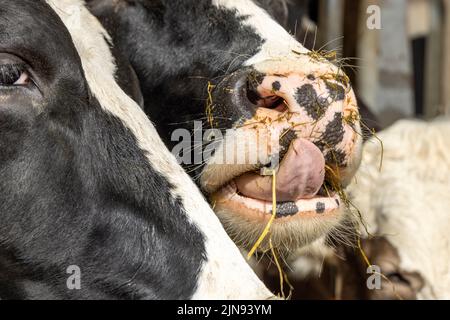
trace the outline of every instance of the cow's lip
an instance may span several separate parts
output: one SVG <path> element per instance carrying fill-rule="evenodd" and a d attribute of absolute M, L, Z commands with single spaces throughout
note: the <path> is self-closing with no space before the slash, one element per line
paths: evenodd
<path fill-rule="evenodd" d="M 227 184 L 211 195 L 211 199 L 213 206 L 224 205 L 230 208 L 230 211 L 237 212 L 241 215 L 245 216 L 251 223 L 252 219 L 262 220 L 261 219 L 269 221 L 272 214 L 273 202 L 247 197 L 240 193 L 234 179 Z M 275 223 L 293 219 L 322 218 L 326 218 L 333 215 L 339 214 L 342 205 L 342 201 L 338 194 L 330 192 L 329 196 L 318 194 L 312 198 L 304 199 L 300 199 L 292 202 L 276 203 L 278 208 L 286 203 L 290 208 L 294 203 L 298 209 L 296 212 L 279 210 L 277 209 L 277 213 Z"/>
<path fill-rule="evenodd" d="M 303 138 L 295 138 L 291 143 L 279 166 L 275 170 L 277 176 L 271 177 L 265 174 L 273 174 L 272 169 L 255 172 L 247 172 L 230 180 L 213 194 L 214 201 L 219 201 L 219 208 L 224 205 L 223 200 L 232 211 L 242 212 L 245 214 L 249 211 L 261 215 L 271 216 L 273 211 L 273 192 L 276 196 L 276 218 L 303 217 L 313 216 L 322 217 L 340 208 L 341 200 L 330 186 L 334 185 L 325 174 L 326 163 L 323 154 L 316 145 Z M 273 180 L 276 177 L 276 190 L 273 189 Z"/>

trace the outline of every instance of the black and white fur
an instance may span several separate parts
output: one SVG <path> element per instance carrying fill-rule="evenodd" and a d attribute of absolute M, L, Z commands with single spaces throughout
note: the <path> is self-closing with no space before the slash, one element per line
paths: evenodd
<path fill-rule="evenodd" d="M 300 73 L 304 75 L 317 73 L 330 74 L 341 74 L 339 68 L 324 59 L 315 60 L 310 57 L 307 50 L 266 12 L 262 6 L 266 1 L 238 0 L 119 0 L 115 1 L 101 0 L 92 0 L 88 2 L 90 9 L 98 18 L 111 35 L 113 46 L 126 56 L 136 72 L 144 99 L 144 110 L 153 122 L 166 145 L 171 149 L 180 142 L 171 140 L 172 132 L 176 129 L 185 128 L 193 132 L 193 120 L 201 120 L 207 128 L 205 113 L 209 84 L 227 87 L 227 81 L 232 77 L 243 78 L 252 72 L 264 74 L 278 74 Z M 324 236 L 341 222 L 342 215 L 328 223 L 320 221 L 309 225 L 301 220 L 287 233 L 284 225 L 280 230 L 281 238 L 299 238 L 295 244 L 306 245 L 310 242 Z M 235 103 L 233 94 L 229 94 L 225 99 L 215 99 L 225 107 L 215 109 L 226 110 L 216 115 L 218 124 L 215 128 L 226 129 L 234 128 L 245 121 L 252 118 L 254 110 L 244 103 Z M 232 232 L 243 236 L 240 242 L 250 243 L 248 234 L 261 234 L 260 225 L 249 224 L 246 219 L 236 220 L 242 216 L 233 215 L 228 224 L 249 226 L 249 231 L 239 227 Z M 211 192 L 205 186 L 205 180 L 215 180 L 208 176 L 208 167 L 211 162 L 187 168 L 207 196 Z M 353 159 L 348 164 L 346 177 L 351 177 L 359 164 L 360 139 L 358 134 Z M 232 175 L 224 169 L 214 171 L 223 183 L 228 181 Z M 224 138 L 223 146 L 240 140 L 231 134 Z M 215 153 L 219 159 L 222 154 L 220 149 Z M 354 129 L 359 132 L 359 122 Z M 239 171 L 234 177 L 244 173 Z"/>
<path fill-rule="evenodd" d="M 285 60 L 294 57 L 298 60 L 292 50 L 299 52 L 308 52 L 297 41 L 276 22 L 256 3 L 250 0 L 186 0 L 182 1 L 164 0 L 89 0 L 88 4 L 91 10 L 99 19 L 111 35 L 115 48 L 129 59 L 140 81 L 144 100 L 149 103 L 145 106 L 145 112 L 154 123 L 163 140 L 170 149 L 177 143 L 170 139 L 173 130 L 184 126 L 189 130 L 193 120 L 204 120 L 205 98 L 207 94 L 208 83 L 217 84 L 226 76 L 236 71 L 274 58 Z M 243 110 L 236 110 L 239 115 Z M 193 175 L 199 174 L 198 169 Z"/>
<path fill-rule="evenodd" d="M 109 36 L 80 0 L 17 0 L 2 2 L 0 13 L 0 51 L 15 55 L 25 62 L 33 81 L 25 87 L 0 87 L 0 265 L 0 299 L 175 299 L 198 298 L 269 298 L 270 294 L 249 268 L 194 184 L 167 150 L 150 122 L 138 105 L 119 87 L 115 78 L 116 67 L 108 45 Z M 71 265 L 79 266 L 82 273 L 80 290 L 68 290 L 66 269 Z"/>

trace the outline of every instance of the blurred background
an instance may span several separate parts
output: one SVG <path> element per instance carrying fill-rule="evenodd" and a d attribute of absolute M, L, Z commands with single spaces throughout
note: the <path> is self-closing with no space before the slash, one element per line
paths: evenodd
<path fill-rule="evenodd" d="M 450 74 L 450 7 L 450 0 L 283 0 L 280 6 L 280 1 L 259 0 L 272 8 L 272 14 L 309 49 L 336 51 L 338 62 L 341 63 L 350 77 L 362 104 L 374 113 L 376 120 L 368 118 L 369 126 L 383 128 L 402 118 L 417 117 L 427 119 L 450 113 L 450 90 L 446 76 Z M 340 62 L 341 57 L 347 57 Z"/>
<path fill-rule="evenodd" d="M 257 0 L 290 32 L 308 49 L 317 51 L 342 67 L 350 77 L 359 101 L 363 121 L 369 127 L 378 130 L 385 129 L 399 119 L 414 118 L 429 120 L 444 115 L 450 116 L 450 86 L 447 78 L 450 74 L 450 0 Z M 312 254 L 302 253 L 290 264 L 293 270 L 289 276 L 294 288 L 293 299 L 369 299 L 375 291 L 367 290 L 366 283 L 367 275 L 361 251 L 353 249 L 349 246 L 336 246 L 334 257 L 320 260 Z M 448 278 L 448 261 L 436 266 L 447 272 L 438 275 L 431 287 L 436 288 L 442 284 L 448 294 L 448 285 L 442 281 Z M 265 283 L 275 291 L 279 288 L 278 271 L 269 270 L 264 276 Z M 398 287 L 407 284 L 410 288 L 412 282 L 405 281 L 401 269 L 397 267 L 397 271 L 386 276 Z M 434 145 L 428 136 L 421 136 L 414 131 L 417 136 L 409 140 L 416 144 Z M 434 191 L 448 190 L 448 176 L 443 175 L 441 186 Z M 441 223 L 444 229 L 448 222 L 442 221 L 430 225 L 431 230 L 438 230 Z M 376 253 L 372 252 L 369 257 L 373 262 L 377 254 L 384 259 L 384 247 Z M 441 128 L 434 131 L 445 142 L 447 132 Z M 434 183 L 432 180 L 419 180 L 417 187 Z M 436 209 L 431 209 L 417 214 L 435 215 Z M 410 239 L 408 246 L 415 246 L 420 236 Z M 447 156 L 447 144 L 442 144 L 444 149 L 438 152 Z M 376 212 L 386 213 L 379 203 L 374 201 L 379 206 Z M 395 143 L 397 137 L 395 133 L 388 136 Z M 423 260 L 428 261 L 430 257 L 424 252 Z M 394 183 L 394 180 L 383 180 L 383 183 Z M 310 270 L 319 276 L 311 278 Z M 405 149 L 415 149 L 408 145 L 404 145 Z M 429 152 L 429 159 L 437 155 Z M 366 243 L 374 244 L 371 238 Z M 376 187 L 383 190 L 383 184 Z M 402 232 L 402 224 L 397 229 Z M 386 172 L 392 169 L 383 167 Z M 418 169 L 422 165 L 417 161 Z M 381 298 L 399 298 L 385 296 Z M 373 135 L 366 132 L 368 137 Z"/>

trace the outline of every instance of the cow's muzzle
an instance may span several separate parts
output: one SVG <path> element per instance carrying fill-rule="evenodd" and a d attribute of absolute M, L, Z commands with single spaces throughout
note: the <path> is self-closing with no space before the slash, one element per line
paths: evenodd
<path fill-rule="evenodd" d="M 339 196 L 340 192 L 349 182 L 359 164 L 361 139 L 358 111 L 354 94 L 346 77 L 343 73 L 298 72 L 263 72 L 246 68 L 226 77 L 212 90 L 212 100 L 207 109 L 209 123 L 212 128 L 229 129 L 215 153 L 203 170 L 200 181 L 203 188 L 209 194 L 214 207 L 225 226 L 235 237 L 239 233 L 247 233 L 248 238 L 253 238 L 264 228 L 272 212 L 272 173 L 276 173 L 277 181 L 275 190 L 277 203 L 277 218 L 274 229 L 280 229 L 274 241 L 285 245 L 288 238 L 295 246 L 304 243 L 305 238 L 312 241 L 320 234 L 317 220 L 326 221 L 323 225 L 325 229 L 340 220 L 342 200 Z M 317 227 L 312 236 L 311 227 L 292 229 L 292 225 L 308 224 L 307 220 Z M 289 235 L 289 230 L 296 230 L 303 235 Z M 242 243 L 245 236 L 238 235 Z M 304 223 L 299 223 L 298 219 L 303 219 Z"/>

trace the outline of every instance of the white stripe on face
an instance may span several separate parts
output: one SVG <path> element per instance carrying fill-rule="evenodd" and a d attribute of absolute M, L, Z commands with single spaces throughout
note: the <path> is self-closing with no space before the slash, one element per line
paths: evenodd
<path fill-rule="evenodd" d="M 244 23 L 254 29 L 261 37 L 265 42 L 262 47 L 260 52 L 246 62 L 246 65 L 254 65 L 270 59 L 274 59 L 281 58 L 285 59 L 293 54 L 293 51 L 301 53 L 305 53 L 309 52 L 284 29 L 284 28 L 271 18 L 267 12 L 258 6 L 251 0 L 212 0 L 213 4 L 219 7 L 231 10 L 235 10 L 241 16 L 246 18 Z"/>
<path fill-rule="evenodd" d="M 45 0 L 59 16 L 71 34 L 74 44 L 80 56 L 86 79 L 92 93 L 98 100 L 104 110 L 112 114 L 121 120 L 125 126 L 131 130 L 152 167 L 168 180 L 174 186 L 173 197 L 182 199 L 183 205 L 191 222 L 198 227 L 205 237 L 205 245 L 208 259 L 203 266 L 198 279 L 198 287 L 194 298 L 209 299 L 268 299 L 271 295 L 247 264 L 234 244 L 228 237 L 219 221 L 191 179 L 177 163 L 175 158 L 166 148 L 152 124 L 140 107 L 123 92 L 114 79 L 116 67 L 107 41 L 110 37 L 94 16 L 86 9 L 82 0 Z"/>
<path fill-rule="evenodd" d="M 243 65 L 252 66 L 258 71 L 262 73 L 283 74 L 294 72 L 301 70 L 303 74 L 338 74 L 343 72 L 338 68 L 324 59 L 318 59 L 312 60 L 309 54 L 310 51 L 303 46 L 268 14 L 266 11 L 257 5 L 251 0 L 212 0 L 213 5 L 222 8 L 235 11 L 239 17 L 244 17 L 243 23 L 251 28 L 263 39 L 264 43 L 258 53 L 246 61 Z"/>

